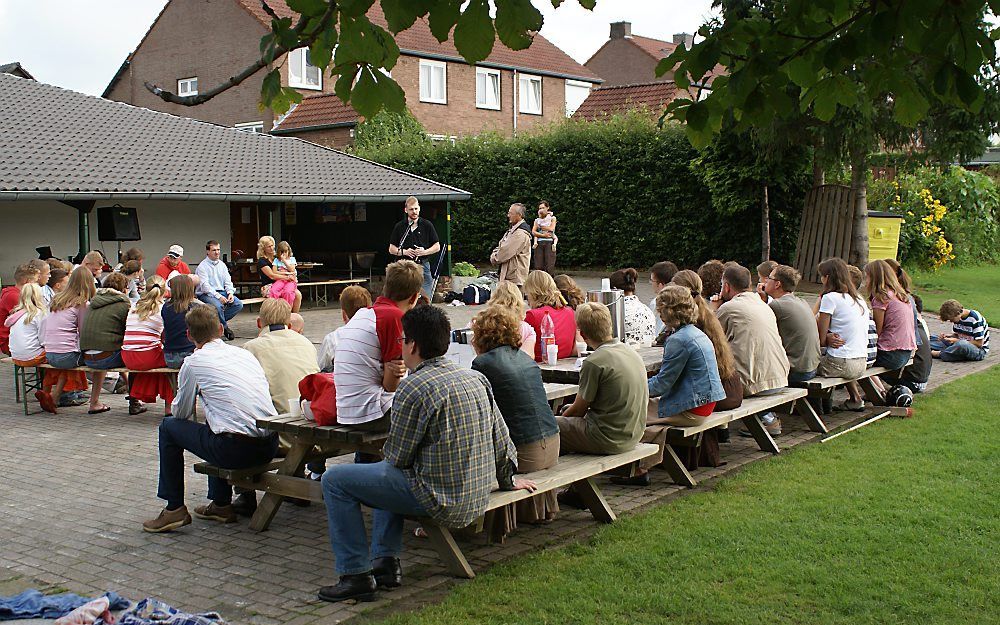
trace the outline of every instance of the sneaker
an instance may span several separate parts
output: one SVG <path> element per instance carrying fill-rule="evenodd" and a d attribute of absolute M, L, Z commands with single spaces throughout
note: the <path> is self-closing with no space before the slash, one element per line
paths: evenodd
<path fill-rule="evenodd" d="M 211 501 L 209 504 L 198 507 L 194 509 L 194 516 L 200 519 L 217 521 L 224 523 L 234 523 L 238 521 L 238 517 L 232 505 L 220 506 Z"/>
<path fill-rule="evenodd" d="M 834 410 L 839 411 L 843 411 L 864 412 L 865 408 L 865 402 L 863 401 L 854 402 L 850 400 L 846 400 L 841 404 L 835 407 Z"/>
<path fill-rule="evenodd" d="M 168 510 L 165 507 L 156 518 L 143 522 L 142 526 L 144 531 L 154 533 L 168 532 L 189 524 L 193 522 L 186 506 L 182 506 L 172 511 Z"/>
<path fill-rule="evenodd" d="M 567 488 L 557 493 L 557 500 L 559 505 L 571 508 L 580 509 L 586 509 L 586 505 L 579 493 L 571 488 Z"/>
<path fill-rule="evenodd" d="M 782 434 L 781 424 L 780 419 L 775 418 L 768 424 L 764 424 L 764 427 L 770 436 L 774 437 Z M 753 435 L 747 427 L 743 425 L 738 432 L 739 435 L 745 437 L 753 437 Z"/>
<path fill-rule="evenodd" d="M 87 400 L 68 397 L 62 397 L 58 403 L 58 407 L 74 407 L 83 405 L 87 403 Z"/>
<path fill-rule="evenodd" d="M 610 480 L 613 484 L 627 486 L 638 486 L 645 487 L 651 485 L 651 479 L 648 471 L 640 474 L 627 477 L 623 476 L 611 476 Z"/>
<path fill-rule="evenodd" d="M 128 414 L 132 416 L 138 415 L 146 412 L 147 408 L 143 404 L 142 402 L 136 399 L 129 398 L 129 403 Z"/>

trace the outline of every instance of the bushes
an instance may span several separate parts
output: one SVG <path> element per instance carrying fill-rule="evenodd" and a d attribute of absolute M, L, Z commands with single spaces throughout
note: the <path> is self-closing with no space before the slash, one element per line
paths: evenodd
<path fill-rule="evenodd" d="M 943 169 L 921 168 L 901 175 L 894 181 L 875 181 L 871 183 L 869 193 L 869 209 L 873 211 L 889 211 L 904 215 L 904 221 L 900 244 L 900 260 L 905 263 L 926 268 L 940 267 L 944 252 L 940 240 L 941 236 L 953 246 L 954 263 L 966 265 L 1000 260 L 1000 225 L 997 220 L 1000 207 L 1000 192 L 996 183 L 989 176 L 959 167 L 948 167 Z"/>
<path fill-rule="evenodd" d="M 658 129 L 653 119 L 635 113 L 599 123 L 568 121 L 548 128 L 546 132 L 508 139 L 492 134 L 462 139 L 454 145 L 426 146 L 402 145 L 362 156 L 470 191 L 472 200 L 454 205 L 452 224 L 453 250 L 456 260 L 485 261 L 507 226 L 505 214 L 509 204 L 520 201 L 529 207 L 529 222 L 540 199 L 549 200 L 559 220 L 559 266 L 646 267 L 666 258 L 690 267 L 714 256 L 756 264 L 760 255 L 760 218 L 758 206 L 726 207 L 725 211 L 716 210 L 710 195 L 690 165 L 698 155 L 676 125 Z M 791 261 L 803 199 L 809 187 L 806 175 L 801 187 L 771 198 L 774 257 Z"/>

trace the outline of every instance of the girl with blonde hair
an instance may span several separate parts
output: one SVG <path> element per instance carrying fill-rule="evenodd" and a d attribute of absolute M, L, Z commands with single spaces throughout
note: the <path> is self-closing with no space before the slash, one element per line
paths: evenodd
<path fill-rule="evenodd" d="M 578 306 L 586 301 L 585 295 L 573 278 L 566 274 L 560 274 L 553 277 L 556 285 L 563 297 L 569 307 L 575 310 Z"/>
<path fill-rule="evenodd" d="M 539 270 L 529 272 L 523 287 L 530 308 L 526 313 L 525 320 L 534 330 L 538 338 L 535 350 L 535 360 L 541 363 L 544 359 L 546 346 L 544 344 L 547 338 L 558 347 L 558 359 L 577 355 L 576 341 L 577 331 L 574 310 L 568 306 L 550 274 Z M 551 325 L 552 336 L 547 337 L 542 325 Z"/>
<path fill-rule="evenodd" d="M 46 349 L 46 361 L 57 369 L 65 370 L 62 375 L 51 378 L 47 372 L 44 386 L 52 388 L 51 394 L 44 390 L 35 393 L 44 410 L 55 413 L 56 406 L 64 407 L 83 403 L 61 397 L 62 392 L 82 391 L 87 389 L 87 377 L 82 371 L 70 371 L 83 364 L 79 332 L 87 305 L 96 292 L 93 275 L 87 267 L 81 265 L 73 271 L 65 288 L 54 296 L 50 305 L 50 312 L 44 325 L 42 342 Z M 94 374 L 94 378 L 100 377 L 91 398 L 92 410 L 103 411 L 96 401 L 104 374 Z"/>
<path fill-rule="evenodd" d="M 143 295 L 128 314 L 122 348 L 122 358 L 127 368 L 136 372 L 130 376 L 130 398 L 147 403 L 155 403 L 160 396 L 165 402 L 165 416 L 170 416 L 170 404 L 173 398 L 173 392 L 167 372 L 148 373 L 150 369 L 166 368 L 163 349 L 162 335 L 164 330 L 164 323 L 162 312 L 166 288 L 164 280 L 160 276 L 154 275 L 147 279 Z"/>
<path fill-rule="evenodd" d="M 281 241 L 276 247 L 272 268 L 281 277 L 272 283 L 267 297 L 284 299 L 290 306 L 294 307 L 297 282 L 296 262 L 290 244 L 286 241 Z"/>
<path fill-rule="evenodd" d="M 297 283 L 297 276 L 290 277 L 274 268 L 276 257 L 276 243 L 273 237 L 265 235 L 260 237 L 256 254 L 258 271 L 261 283 L 261 293 L 263 297 L 270 297 L 270 291 L 275 282 L 281 280 L 290 280 Z M 301 306 L 302 294 L 296 287 L 294 297 L 290 303 L 292 307 L 292 312 L 298 312 Z"/>
<path fill-rule="evenodd" d="M 519 321 L 520 327 L 519 332 L 521 340 L 519 348 L 530 356 L 534 358 L 537 336 L 534 328 L 525 321 L 526 306 L 520 290 L 511 282 L 504 281 L 499 283 L 494 289 L 487 304 L 488 309 L 494 307 L 510 311 Z"/>

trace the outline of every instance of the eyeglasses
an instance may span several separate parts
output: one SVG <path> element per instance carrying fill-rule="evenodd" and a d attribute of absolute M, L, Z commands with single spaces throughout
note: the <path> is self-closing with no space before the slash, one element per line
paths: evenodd
<path fill-rule="evenodd" d="M 402 337 L 397 338 L 397 342 L 400 344 L 408 343 L 412 342 L 412 339 L 404 336 Z"/>

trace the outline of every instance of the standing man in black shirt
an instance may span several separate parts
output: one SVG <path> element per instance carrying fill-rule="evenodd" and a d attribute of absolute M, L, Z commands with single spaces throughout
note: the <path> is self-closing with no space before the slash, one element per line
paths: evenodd
<path fill-rule="evenodd" d="M 420 205 L 416 197 L 410 196 L 405 200 L 404 211 L 408 216 L 395 225 L 390 238 L 389 251 L 390 255 L 401 258 L 410 259 L 423 266 L 423 281 L 422 292 L 433 302 L 432 284 L 433 281 L 429 257 L 439 252 L 441 248 L 438 235 L 434 226 L 430 221 L 420 218 Z"/>

